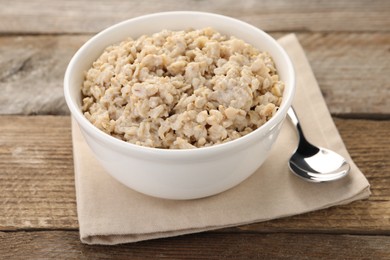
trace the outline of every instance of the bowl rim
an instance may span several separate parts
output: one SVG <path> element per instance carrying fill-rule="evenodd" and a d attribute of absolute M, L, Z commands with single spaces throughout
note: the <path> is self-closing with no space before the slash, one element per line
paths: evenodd
<path fill-rule="evenodd" d="M 101 31 L 92 37 L 79 48 L 70 61 L 67 67 L 64 78 L 64 96 L 72 116 L 77 122 L 80 127 L 84 129 L 87 134 L 92 135 L 102 143 L 111 145 L 123 151 L 132 151 L 144 154 L 166 156 L 190 156 L 209 155 L 217 153 L 223 150 L 234 150 L 248 145 L 259 136 L 266 135 L 268 131 L 277 125 L 277 123 L 282 121 L 292 103 L 296 87 L 295 71 L 292 63 L 288 55 L 278 42 L 268 34 L 262 30 L 246 22 L 227 16 L 209 12 L 187 11 L 170 11 L 168 12 L 157 12 L 128 19 L 112 25 Z M 277 113 L 265 123 L 253 131 L 239 138 L 223 143 L 205 147 L 201 147 L 193 149 L 167 149 L 141 146 L 118 139 L 100 130 L 88 121 L 72 98 L 70 80 L 72 76 L 73 70 L 78 61 L 88 49 L 93 48 L 94 42 L 110 32 L 128 24 L 136 22 L 142 22 L 142 20 L 147 20 L 151 18 L 175 16 L 180 15 L 206 16 L 231 22 L 255 31 L 260 35 L 270 41 L 281 55 L 287 68 L 289 82 L 284 84 L 289 84 L 289 88 L 285 89 L 283 96 L 284 100 Z"/>

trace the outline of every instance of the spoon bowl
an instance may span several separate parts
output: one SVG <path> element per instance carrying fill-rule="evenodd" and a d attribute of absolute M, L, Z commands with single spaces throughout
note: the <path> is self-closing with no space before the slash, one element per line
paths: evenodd
<path fill-rule="evenodd" d="M 350 166 L 344 157 L 328 149 L 315 146 L 307 141 L 304 135 L 297 116 L 292 106 L 287 113 L 292 123 L 293 123 L 297 130 L 299 138 L 299 143 L 296 150 L 289 160 L 289 168 L 295 175 L 307 181 L 314 182 L 323 182 L 334 181 L 344 177 L 350 172 Z"/>

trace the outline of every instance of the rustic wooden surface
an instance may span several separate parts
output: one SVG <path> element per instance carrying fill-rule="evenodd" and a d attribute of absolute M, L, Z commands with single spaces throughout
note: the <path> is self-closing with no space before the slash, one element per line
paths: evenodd
<path fill-rule="evenodd" d="M 390 254 L 390 240 L 385 236 L 338 235 L 332 234 L 301 234 L 287 233 L 265 234 L 249 232 L 241 232 L 240 234 L 224 232 L 211 232 L 136 243 L 117 246 L 91 246 L 80 244 L 78 240 L 78 232 L 55 231 L 23 232 L 0 233 L 0 245 L 3 259 L 387 259 Z"/>
<path fill-rule="evenodd" d="M 320 83 L 323 94 L 331 112 L 338 115 L 345 115 L 385 117 L 390 113 L 390 104 L 388 100 L 390 84 L 386 75 L 390 75 L 390 32 L 386 33 L 306 33 L 298 32 L 297 36 L 306 52 L 315 74 Z M 0 89 L 5 90 L 5 94 L 0 97 L 0 114 L 69 114 L 63 97 L 62 88 L 63 75 L 70 58 L 83 43 L 89 39 L 92 35 L 43 35 L 29 36 L 0 36 Z M 271 34 L 276 38 L 286 33 L 275 32 Z"/>
<path fill-rule="evenodd" d="M 0 185 L 0 206 L 0 230 L 60 229 L 78 229 L 77 221 L 73 169 L 70 121 L 70 116 L 0 116 L 0 162 L 2 170 Z M 330 231 L 341 233 L 347 231 L 355 234 L 360 233 L 390 233 L 390 161 L 387 156 L 390 152 L 390 138 L 386 138 L 390 127 L 390 121 L 352 120 L 335 118 L 335 123 L 354 161 L 366 175 L 372 186 L 372 194 L 368 200 L 355 202 L 349 205 L 336 207 L 329 209 L 274 221 L 236 228 L 235 231 L 248 230 L 263 232 L 282 231 L 306 231 L 312 229 L 325 232 Z M 365 218 L 356 218 L 361 215 Z"/>
<path fill-rule="evenodd" d="M 105 1 L 0 0 L 0 125 L 0 256 L 5 259 L 88 259 L 201 258 L 214 259 L 227 258 L 256 259 L 260 258 L 273 259 L 283 258 L 306 259 L 388 259 L 390 255 L 390 104 L 390 1 L 383 0 L 331 1 L 284 0 L 244 1 L 177 1 L 171 0 L 127 1 L 123 0 Z M 369 199 L 310 213 L 267 222 L 172 238 L 155 240 L 117 246 L 89 246 L 81 244 L 79 240 L 74 185 L 70 119 L 62 94 L 62 82 L 65 69 L 73 53 L 95 33 L 116 22 L 143 14 L 171 10 L 193 10 L 214 12 L 242 19 L 269 32 L 276 38 L 291 32 L 296 33 L 307 55 L 338 129 L 354 161 L 367 177 L 373 193 Z"/>
<path fill-rule="evenodd" d="M 325 31 L 332 32 L 349 31 L 367 32 L 376 31 L 388 32 L 390 28 L 390 22 L 388 13 L 390 9 L 390 2 L 385 0 L 356 0 L 352 1 L 344 0 L 330 0 L 326 1 L 318 0 L 297 0 L 293 1 L 255 0 L 238 1 L 234 0 L 211 1 L 187 0 L 183 1 L 173 0 L 165 0 L 129 1 L 117 0 L 107 1 L 103 0 L 85 1 L 72 0 L 64 1 L 38 0 L 33 1 L 23 0 L 14 0 L 10 2 L 6 0 L 2 0 L 3 4 L 0 10 L 0 32 L 11 34 L 35 34 L 94 33 L 115 23 L 136 16 L 162 11 L 184 10 L 213 12 L 235 17 L 260 27 L 268 31 Z"/>

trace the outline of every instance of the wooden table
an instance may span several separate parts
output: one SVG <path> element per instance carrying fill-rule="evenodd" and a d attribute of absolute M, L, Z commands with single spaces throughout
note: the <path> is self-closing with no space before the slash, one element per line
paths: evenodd
<path fill-rule="evenodd" d="M 381 259 L 390 258 L 390 62 L 390 0 L 327 1 L 282 1 L 194 1 L 153 0 L 149 1 L 98 1 L 0 0 L 0 254 L 1 258 L 39 259 L 66 258 L 72 259 L 125 258 L 242 258 L 351 259 L 362 258 Z M 90 246 L 81 244 L 79 238 L 75 197 L 73 163 L 69 112 L 65 104 L 62 91 L 62 80 L 67 63 L 78 48 L 95 33 L 112 24 L 125 19 L 148 13 L 169 10 L 194 10 L 214 12 L 238 18 L 253 24 L 269 32 L 276 38 L 290 32 L 296 33 L 308 57 L 338 129 L 353 159 L 368 178 L 372 189 L 372 196 L 366 200 L 302 215 L 261 223 L 185 236 L 114 246 Z"/>

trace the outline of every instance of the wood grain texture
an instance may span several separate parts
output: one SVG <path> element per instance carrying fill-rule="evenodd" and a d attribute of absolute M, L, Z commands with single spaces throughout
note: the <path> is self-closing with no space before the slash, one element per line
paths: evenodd
<path fill-rule="evenodd" d="M 0 17 L 0 33 L 6 34 L 25 33 L 43 34 L 76 33 L 94 33 L 120 21 L 141 15 L 157 12 L 179 10 L 191 10 L 213 12 L 238 18 L 269 31 L 390 31 L 390 2 L 374 0 L 338 1 L 334 0 L 328 1 L 317 0 L 313 1 L 305 0 L 294 1 L 282 0 L 278 1 L 270 0 L 258 1 L 254 0 L 242 1 L 229 0 L 217 1 L 205 1 L 189 0 L 185 1 L 173 0 L 160 0 L 130 1 L 122 0 L 106 1 L 102 0 L 94 1 L 82 0 L 61 1 L 39 0 L 35 1 L 21 0 L 15 0 L 11 1 L 1 0 Z"/>
<path fill-rule="evenodd" d="M 390 34 L 373 34 L 369 33 L 349 34 L 341 34 L 315 33 L 313 34 L 298 34 L 298 38 L 304 48 L 327 104 L 332 114 L 390 114 L 390 83 L 387 76 L 390 75 Z"/>
<path fill-rule="evenodd" d="M 78 229 L 76 210 L 71 139 L 70 118 L 66 116 L 0 116 L 0 230 L 71 229 Z M 335 119 L 336 124 L 347 147 L 353 159 L 370 181 L 373 195 L 367 200 L 355 202 L 351 204 L 287 218 L 230 229 L 227 232 L 244 232 L 320 232 L 370 234 L 390 234 L 390 161 L 387 156 L 390 152 L 390 140 L 388 136 L 390 125 L 390 121 L 353 120 Z"/>
<path fill-rule="evenodd" d="M 70 117 L 57 118 L 50 117 L 10 117 L 6 118 L 0 117 L 1 126 L 0 135 L 0 224 L 2 230 L 13 229 L 17 227 L 49 227 L 76 228 L 77 224 L 73 169 L 73 163 L 70 124 Z"/>
<path fill-rule="evenodd" d="M 63 95 L 63 77 L 65 73 L 66 67 L 72 56 L 86 39 L 86 37 L 77 37 L 73 38 L 63 37 L 39 36 L 20 36 L 18 37 L 0 37 L 0 88 L 3 92 L 0 96 L 0 114 L 62 114 L 68 112 Z"/>
<path fill-rule="evenodd" d="M 48 231 L 44 232 L 18 232 L 0 233 L 0 255 L 6 259 L 131 259 L 386 259 L 390 254 L 390 239 L 385 236 L 364 236 L 317 234 L 288 234 L 220 233 L 216 232 L 188 235 L 179 237 L 147 241 L 117 246 L 90 246 L 81 244 L 78 239 L 78 233 L 73 231 Z"/>
<path fill-rule="evenodd" d="M 375 114 L 390 117 L 390 104 L 388 100 L 390 96 L 390 84 L 388 78 L 390 74 L 390 33 L 297 33 L 298 37 L 307 55 L 331 113 L 352 116 L 356 114 L 368 117 Z M 64 115 L 69 113 L 63 97 L 63 77 L 68 62 L 80 46 L 91 37 L 91 35 L 63 36 L 10 36 L 0 37 L 0 89 L 4 92 L 0 96 L 0 114 L 60 114 Z M 281 37 L 285 33 L 272 33 L 275 38 Z"/>

